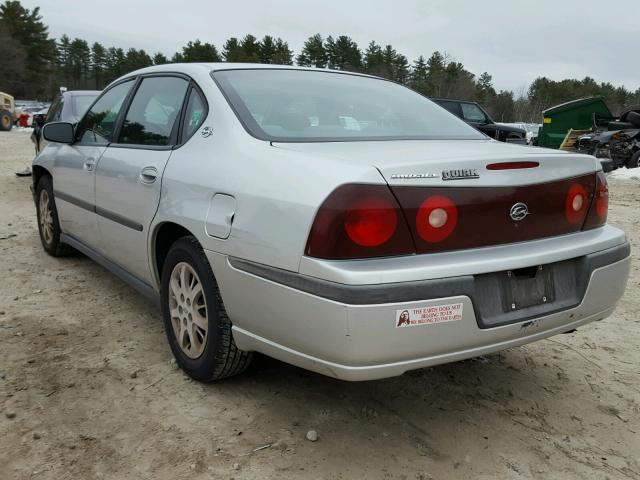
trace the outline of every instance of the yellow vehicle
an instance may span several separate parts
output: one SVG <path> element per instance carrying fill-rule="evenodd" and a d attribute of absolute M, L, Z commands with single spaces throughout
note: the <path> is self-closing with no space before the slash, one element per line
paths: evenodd
<path fill-rule="evenodd" d="M 14 124 L 17 119 L 17 113 L 15 107 L 14 97 L 10 95 L 0 91 L 0 131 L 10 131 Z"/>

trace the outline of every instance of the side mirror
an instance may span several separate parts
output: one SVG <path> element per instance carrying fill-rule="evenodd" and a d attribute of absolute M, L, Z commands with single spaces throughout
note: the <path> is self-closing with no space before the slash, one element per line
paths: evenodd
<path fill-rule="evenodd" d="M 44 125 L 42 133 L 45 140 L 52 142 L 68 144 L 72 144 L 74 141 L 74 133 L 73 124 L 66 122 L 53 122 Z"/>

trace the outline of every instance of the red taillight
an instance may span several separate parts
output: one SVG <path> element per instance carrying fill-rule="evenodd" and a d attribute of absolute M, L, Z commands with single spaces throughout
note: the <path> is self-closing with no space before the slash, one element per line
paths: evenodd
<path fill-rule="evenodd" d="M 586 222 L 583 229 L 587 230 L 601 226 L 606 223 L 608 210 L 608 197 L 609 199 L 608 187 L 605 174 L 601 171 L 597 173 L 597 178 L 595 195 L 588 213 Z"/>
<path fill-rule="evenodd" d="M 392 237 L 397 227 L 398 217 L 396 206 L 384 198 L 376 197 L 368 197 L 356 201 L 345 214 L 344 223 L 345 230 L 352 241 L 359 245 L 367 247 L 376 247 L 385 243 Z"/>
<path fill-rule="evenodd" d="M 587 191 L 583 185 L 576 182 L 575 184 L 571 185 L 568 191 L 565 202 L 565 215 L 570 224 L 581 224 L 584 220 L 588 207 L 589 199 Z"/>
<path fill-rule="evenodd" d="M 352 184 L 339 187 L 325 200 L 318 211 L 310 232 L 305 251 L 307 255 L 318 258 L 331 259 L 341 259 L 364 258 L 413 254 L 415 250 L 412 237 L 396 199 L 386 185 L 369 185 Z"/>
<path fill-rule="evenodd" d="M 416 229 L 420 237 L 425 241 L 429 243 L 436 243 L 442 241 L 451 235 L 457 225 L 458 217 L 458 211 L 456 206 L 447 196 L 435 195 L 426 199 L 419 207 L 416 217 Z"/>

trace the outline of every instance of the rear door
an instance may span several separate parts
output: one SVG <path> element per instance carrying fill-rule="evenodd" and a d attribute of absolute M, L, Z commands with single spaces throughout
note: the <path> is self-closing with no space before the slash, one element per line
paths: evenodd
<path fill-rule="evenodd" d="M 143 281 L 150 283 L 152 278 L 147 251 L 148 228 L 156 212 L 160 197 L 162 173 L 174 147 L 177 143 L 179 124 L 183 103 L 189 87 L 189 80 L 181 75 L 148 75 L 140 78 L 115 142 L 109 145 L 102 157 L 96 172 L 96 209 L 98 225 L 101 236 L 101 246 L 105 256 Z"/>

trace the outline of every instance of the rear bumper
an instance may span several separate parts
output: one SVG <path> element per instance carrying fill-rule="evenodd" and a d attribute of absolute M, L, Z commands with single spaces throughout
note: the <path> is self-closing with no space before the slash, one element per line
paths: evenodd
<path fill-rule="evenodd" d="M 223 255 L 207 252 L 217 278 L 228 313 L 234 324 L 234 338 L 240 349 L 254 350 L 307 369 L 345 380 L 368 380 L 399 375 L 410 370 L 472 357 L 524 344 L 573 329 L 594 320 L 599 320 L 611 314 L 625 288 L 630 266 L 629 246 L 622 236 L 623 243 L 613 247 L 584 255 L 574 259 L 586 268 L 583 292 L 578 301 L 559 310 L 541 311 L 533 307 L 522 309 L 505 324 L 488 327 L 482 324 L 479 302 L 474 286 L 476 275 L 388 284 L 343 285 L 233 260 Z M 396 323 L 398 312 L 408 309 L 438 307 L 461 303 L 462 313 L 460 320 L 397 329 Z M 293 276 L 276 278 L 278 274 Z M 483 289 L 481 295 L 491 294 Z"/>

